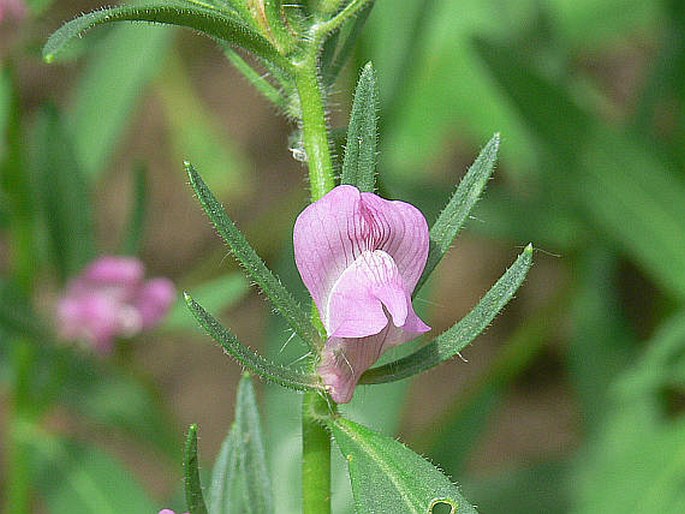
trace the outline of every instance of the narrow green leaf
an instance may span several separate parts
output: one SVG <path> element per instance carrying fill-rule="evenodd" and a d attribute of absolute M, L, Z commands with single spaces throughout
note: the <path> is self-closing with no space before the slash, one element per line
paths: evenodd
<path fill-rule="evenodd" d="M 186 504 L 190 514 L 207 514 L 207 510 L 204 499 L 199 471 L 197 436 L 198 428 L 197 424 L 193 424 L 189 427 L 185 446 L 184 459 L 185 485 L 185 492 Z"/>
<path fill-rule="evenodd" d="M 360 382 L 368 384 L 389 382 L 409 377 L 425 371 L 454 357 L 474 340 L 479 334 L 483 332 L 496 316 L 512 298 L 523 282 L 532 265 L 533 249 L 532 245 L 528 245 L 513 264 L 502 276 L 480 301 L 473 310 L 457 323 L 439 336 L 432 342 L 406 357 L 379 367 L 373 368 L 362 375 Z"/>
<path fill-rule="evenodd" d="M 147 168 L 144 164 L 139 164 L 134 167 L 133 174 L 133 182 L 132 193 L 133 201 L 128 224 L 128 228 L 123 246 L 123 253 L 130 255 L 138 255 L 144 234 L 148 192 L 147 181 Z"/>
<path fill-rule="evenodd" d="M 450 506 L 450 514 L 476 514 L 476 510 L 463 496 L 458 486 L 454 484 L 432 464 L 399 442 L 346 419 L 338 417 L 328 422 L 336 442 L 348 463 L 350 478 L 357 512 L 381 514 L 430 514 L 436 505 Z"/>
<path fill-rule="evenodd" d="M 269 82 L 263 74 L 258 72 L 248 63 L 234 50 L 230 46 L 226 45 L 224 49 L 224 53 L 228 59 L 259 92 L 267 99 L 277 107 L 284 113 L 289 113 L 289 108 L 288 101 L 281 91 Z"/>
<path fill-rule="evenodd" d="M 187 305 L 195 318 L 213 339 L 219 343 L 226 352 L 248 370 L 264 379 L 278 384 L 282 386 L 298 390 L 320 389 L 319 380 L 316 376 L 303 374 L 299 372 L 268 361 L 264 358 L 239 342 L 235 336 L 217 320 L 197 303 L 192 298 L 188 293 L 184 293 Z"/>
<path fill-rule="evenodd" d="M 158 72 L 171 45 L 175 32 L 167 27 L 154 27 L 139 25 L 120 25 L 114 27 L 93 48 L 89 48 L 87 64 L 74 92 L 73 109 L 66 120 L 73 139 L 75 152 L 84 173 L 89 178 L 94 179 L 103 174 L 111 163 L 113 154 L 120 143 L 123 135 L 135 116 L 136 109 L 147 85 Z"/>
<path fill-rule="evenodd" d="M 257 514 L 269 514 L 274 512 L 273 495 L 264 447 L 263 436 L 258 408 L 254 390 L 249 374 L 244 374 L 238 389 L 235 426 L 240 438 L 239 442 L 241 449 L 240 469 L 244 477 L 245 491 L 245 503 L 250 506 L 250 512 Z"/>
<path fill-rule="evenodd" d="M 363 69 L 356 88 L 347 135 L 347 140 L 343 165 L 341 183 L 355 186 L 362 191 L 371 192 L 375 191 L 375 182 L 377 155 L 378 131 L 378 94 L 375 71 L 371 63 L 367 63 Z"/>
<path fill-rule="evenodd" d="M 430 249 L 426 267 L 414 291 L 418 291 L 423 285 L 437 265 L 448 251 L 463 226 L 468 218 L 469 214 L 480 198 L 494 170 L 500 142 L 500 134 L 495 134 L 486 145 L 461 181 L 444 209 L 430 230 Z"/>
<path fill-rule="evenodd" d="M 65 280 L 79 271 L 92 259 L 95 253 L 92 230 L 91 198 L 86 182 L 74 154 L 72 143 L 59 114 L 54 108 L 48 108 L 41 113 L 36 130 L 33 169 L 40 197 L 43 217 L 48 233 L 49 256 L 61 280 Z"/>
<path fill-rule="evenodd" d="M 262 428 L 253 385 L 249 374 L 245 373 L 240 382 L 237 394 L 235 414 L 235 421 L 222 446 L 213 469 L 212 480 L 212 487 L 210 491 L 210 505 L 212 514 L 230 514 L 238 512 L 248 512 L 256 514 L 268 514 L 274 512 L 271 484 L 264 448 Z M 246 504 L 250 508 L 243 508 Z"/>
<path fill-rule="evenodd" d="M 237 17 L 232 17 L 227 12 L 219 13 L 215 10 L 197 6 L 191 2 L 178 1 L 173 4 L 158 2 L 147 2 L 134 6 L 123 6 L 95 11 L 79 17 L 65 24 L 49 38 L 43 50 L 43 56 L 46 62 L 52 62 L 60 51 L 73 39 L 81 36 L 87 31 L 101 24 L 122 21 L 138 21 L 174 25 L 190 28 L 241 47 L 265 59 L 288 68 L 290 63 L 262 36 L 253 30 Z"/>
<path fill-rule="evenodd" d="M 255 281 L 270 300 L 278 312 L 286 319 L 293 330 L 306 342 L 311 346 L 315 346 L 319 336 L 316 330 L 311 323 L 309 317 L 291 294 L 273 274 L 267 267 L 239 230 L 191 164 L 186 162 L 185 166 L 192 186 L 205 212 L 238 261 L 243 265 L 250 278 Z"/>
<path fill-rule="evenodd" d="M 211 486 L 209 492 L 209 505 L 211 514 L 231 514 L 235 512 L 240 512 L 243 507 L 243 495 L 240 495 L 243 485 L 239 471 L 240 451 L 241 453 L 239 434 L 234 423 L 223 442 L 213 468 Z"/>

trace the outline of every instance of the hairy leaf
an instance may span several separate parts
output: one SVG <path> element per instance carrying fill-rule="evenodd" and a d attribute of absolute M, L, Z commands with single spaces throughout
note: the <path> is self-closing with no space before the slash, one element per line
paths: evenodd
<path fill-rule="evenodd" d="M 471 312 L 449 329 L 440 335 L 432 342 L 406 357 L 369 370 L 362 375 L 360 382 L 368 384 L 388 382 L 405 378 L 418 374 L 451 359 L 472 342 L 479 334 L 483 332 L 496 316 L 512 298 L 523 282 L 532 265 L 533 250 L 532 245 L 528 245 L 513 264 L 486 294 Z"/>
<path fill-rule="evenodd" d="M 46 62 L 52 62 L 56 56 L 70 41 L 96 26 L 116 21 L 136 21 L 175 25 L 193 29 L 243 48 L 269 61 L 288 67 L 289 63 L 278 52 L 269 41 L 252 29 L 237 17 L 233 17 L 226 13 L 222 13 L 188 2 L 176 1 L 178 2 L 147 2 L 134 6 L 123 6 L 95 11 L 79 17 L 65 24 L 49 38 L 43 50 L 43 56 Z"/>
<path fill-rule="evenodd" d="M 219 233 L 231 250 L 236 259 L 242 264 L 249 277 L 257 283 L 279 313 L 284 317 L 295 332 L 306 342 L 313 346 L 318 338 L 318 333 L 311 323 L 308 316 L 292 295 L 273 274 L 267 267 L 239 230 L 191 164 L 186 162 L 186 169 L 192 186 L 203 208 Z"/>
<path fill-rule="evenodd" d="M 320 388 L 318 377 L 311 375 L 305 375 L 297 371 L 272 363 L 239 342 L 233 334 L 189 296 L 186 292 L 185 297 L 188 307 L 198 322 L 214 340 L 218 342 L 227 353 L 252 373 L 264 379 L 292 389 L 301 390 L 316 389 Z"/>
<path fill-rule="evenodd" d="M 186 441 L 184 457 L 185 485 L 185 494 L 187 507 L 190 514 L 207 514 L 207 510 L 204 499 L 199 472 L 197 437 L 198 425 L 192 424 L 189 428 Z"/>
<path fill-rule="evenodd" d="M 343 162 L 341 183 L 353 185 L 362 191 L 373 192 L 375 188 L 376 160 L 378 136 L 378 95 L 375 71 L 371 63 L 367 63 L 363 69 L 359 79 L 355 93 L 350 122 L 348 128 L 344 162 Z"/>
<path fill-rule="evenodd" d="M 418 291 L 450 248 L 468 218 L 469 214 L 480 198 L 493 172 L 500 143 L 500 134 L 495 134 L 481 152 L 466 174 L 460 182 L 448 203 L 430 230 L 430 249 L 427 263 L 421 278 L 414 291 Z"/>
<path fill-rule="evenodd" d="M 433 465 L 396 440 L 374 432 L 363 426 L 343 418 L 336 418 L 328 422 L 336 442 L 348 463 L 350 478 L 357 512 L 381 514 L 430 514 L 436 505 L 446 505 L 450 507 L 450 514 L 476 514 L 476 509 L 465 499 L 456 485 Z"/>

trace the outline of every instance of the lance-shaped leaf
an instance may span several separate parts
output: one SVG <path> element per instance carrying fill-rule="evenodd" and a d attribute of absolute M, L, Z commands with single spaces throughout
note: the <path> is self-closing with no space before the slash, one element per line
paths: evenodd
<path fill-rule="evenodd" d="M 230 218 L 226 211 L 209 189 L 192 165 L 186 162 L 185 164 L 191 185 L 208 217 L 251 279 L 255 281 L 273 304 L 275 308 L 288 322 L 291 327 L 301 338 L 314 347 L 319 337 L 317 331 L 311 323 L 308 316 L 292 295 L 273 274 L 268 268 Z"/>
<path fill-rule="evenodd" d="M 483 149 L 473 164 L 460 182 L 448 203 L 430 230 L 430 238 L 431 246 L 427 263 L 422 276 L 415 290 L 418 291 L 447 252 L 468 218 L 470 212 L 480 198 L 494 170 L 500 142 L 500 134 L 495 134 Z"/>
<path fill-rule="evenodd" d="M 465 348 L 484 330 L 511 299 L 523 282 L 532 265 L 533 246 L 529 244 L 513 264 L 486 294 L 472 311 L 456 324 L 439 336 L 432 342 L 406 357 L 369 370 L 361 376 L 360 383 L 368 384 L 390 382 L 412 376 L 427 370 L 452 358 Z"/>
<path fill-rule="evenodd" d="M 242 503 L 250 508 L 246 510 L 255 514 L 272 514 L 274 510 L 271 483 L 265 453 L 260 418 L 250 374 L 244 374 L 239 384 L 236 403 L 235 422 L 223 445 L 213 471 L 211 497 L 212 514 L 227 514 L 242 511 L 238 506 Z"/>
<path fill-rule="evenodd" d="M 298 390 L 320 389 L 318 377 L 311 375 L 307 375 L 271 362 L 244 345 L 226 328 L 215 318 L 196 302 L 192 298 L 188 293 L 184 293 L 186 304 L 197 321 L 214 340 L 218 342 L 227 353 L 253 374 L 260 376 L 264 380 L 271 381 L 285 387 Z"/>
<path fill-rule="evenodd" d="M 328 425 L 348 464 L 356 512 L 383 514 L 430 514 L 436 505 L 450 506 L 450 514 L 477 514 L 476 510 L 462 495 L 459 488 L 454 484 L 432 464 L 396 440 L 374 432 L 363 426 L 342 418 L 329 420 Z"/>
<path fill-rule="evenodd" d="M 243 496 L 241 492 L 244 487 L 240 470 L 240 435 L 234 424 L 223 442 L 212 471 L 212 480 L 209 492 L 209 504 L 212 514 L 229 514 L 246 510 L 243 504 Z"/>
<path fill-rule="evenodd" d="M 190 514 L 207 514 L 207 509 L 205 504 L 199 472 L 199 468 L 197 450 L 197 436 L 198 426 L 192 423 L 189 428 L 186 441 L 184 458 L 185 488 L 186 505 Z"/>
<path fill-rule="evenodd" d="M 138 21 L 174 25 L 193 29 L 213 37 L 241 47 L 269 61 L 288 68 L 289 63 L 268 40 L 252 29 L 236 16 L 210 8 L 200 7 L 191 2 L 181 1 L 170 2 L 146 2 L 133 6 L 123 6 L 95 11 L 79 17 L 67 23 L 50 36 L 43 50 L 43 56 L 46 62 L 52 62 L 60 51 L 73 39 L 81 36 L 87 31 L 101 24 L 120 21 Z"/>
<path fill-rule="evenodd" d="M 363 192 L 373 192 L 375 188 L 376 161 L 378 132 L 377 128 L 378 114 L 378 95 L 375 71 L 371 63 L 367 63 L 363 69 L 359 79 L 355 93 L 350 122 L 348 128 L 344 162 L 343 162 L 341 183 L 355 186 Z"/>

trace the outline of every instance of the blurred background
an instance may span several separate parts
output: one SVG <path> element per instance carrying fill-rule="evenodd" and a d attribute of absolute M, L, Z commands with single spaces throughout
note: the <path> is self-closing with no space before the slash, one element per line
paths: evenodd
<path fill-rule="evenodd" d="M 330 95 L 332 127 L 345 128 L 358 69 L 371 59 L 378 72 L 381 96 L 380 178 L 385 196 L 412 201 L 432 222 L 482 146 L 496 131 L 503 135 L 498 169 L 475 215 L 416 302 L 436 334 L 466 314 L 529 242 L 536 246 L 535 265 L 517 297 L 482 336 L 457 359 L 411 381 L 359 388 L 352 404 L 343 408 L 354 419 L 402 440 L 462 483 L 465 495 L 485 513 L 685 513 L 685 3 L 680 1 L 596 0 L 378 0 L 352 58 Z M 213 41 L 186 31 L 143 25 L 117 25 L 89 33 L 56 65 L 42 63 L 40 47 L 60 23 L 100 5 L 95 2 L 31 0 L 25 10 L 0 12 L 0 163 L 3 173 L 0 195 L 0 436 L 22 444 L 1 444 L 3 502 L 29 483 L 36 513 L 92 513 L 96 497 L 121 512 L 155 511 L 167 505 L 182 512 L 181 451 L 184 430 L 193 421 L 199 423 L 201 458 L 208 470 L 233 419 L 233 401 L 241 369 L 198 329 L 179 304 L 157 330 L 121 344 L 107 359 L 49 338 L 56 301 L 65 278 L 95 254 L 116 254 L 135 248 L 152 276 L 167 276 L 217 314 L 246 343 L 287 365 L 306 352 L 243 277 L 194 198 L 183 174 L 183 158 L 192 161 L 264 259 L 303 300 L 306 296 L 293 264 L 291 237 L 295 218 L 307 202 L 306 172 L 288 150 L 293 128 L 231 66 Z M 299 395 L 270 386 L 258 387 L 279 514 L 299 510 Z M 351 512 L 343 460 L 336 457 L 334 512 Z M 132 223 L 145 205 L 144 233 L 131 247 Z"/>

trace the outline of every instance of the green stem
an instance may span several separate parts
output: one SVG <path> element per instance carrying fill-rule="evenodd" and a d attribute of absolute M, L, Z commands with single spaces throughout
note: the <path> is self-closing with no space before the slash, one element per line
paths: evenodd
<path fill-rule="evenodd" d="M 304 145 L 308 161 L 311 195 L 312 202 L 318 200 L 335 186 L 332 160 L 330 150 L 323 94 L 317 71 L 318 54 L 313 52 L 302 61 L 295 65 L 295 81 L 299 96 L 302 116 L 302 125 Z"/>
<path fill-rule="evenodd" d="M 320 47 L 320 41 L 313 37 L 301 60 L 294 63 L 294 77 L 300 101 L 304 145 L 308 160 L 311 194 L 312 201 L 318 200 L 331 190 L 335 185 L 324 99 L 324 94 L 318 73 L 318 58 Z M 304 393 L 302 412 L 302 424 L 303 458 L 302 464 L 303 510 L 304 514 L 329 514 L 331 510 L 330 498 L 331 494 L 331 436 L 321 423 L 321 418 L 328 415 L 329 407 L 326 397 L 317 392 L 309 391 Z"/>
<path fill-rule="evenodd" d="M 331 510 L 330 500 L 331 494 L 331 442 L 330 435 L 321 422 L 321 417 L 327 415 L 328 409 L 327 399 L 317 392 L 311 391 L 304 393 L 302 419 L 303 457 L 302 471 L 303 487 L 303 514 L 329 514 Z"/>

